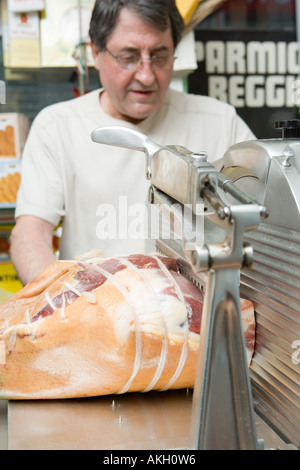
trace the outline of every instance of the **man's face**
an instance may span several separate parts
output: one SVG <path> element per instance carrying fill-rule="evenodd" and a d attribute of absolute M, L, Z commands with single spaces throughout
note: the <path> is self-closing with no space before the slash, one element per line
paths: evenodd
<path fill-rule="evenodd" d="M 160 106 L 169 87 L 172 77 L 172 64 L 164 70 L 155 70 L 147 60 L 143 62 L 137 70 L 129 70 L 121 68 L 114 57 L 106 51 L 98 52 L 96 48 L 92 43 L 92 48 L 95 64 L 95 68 L 99 71 L 100 81 L 105 91 L 101 96 L 101 103 L 103 108 L 110 116 L 136 124 L 154 113 Z M 138 16 L 126 8 L 122 8 L 115 30 L 108 40 L 106 46 L 109 51 L 115 55 L 125 51 L 138 52 L 142 58 L 149 58 L 155 55 L 175 54 L 171 30 L 170 28 L 163 32 L 148 25 Z"/>

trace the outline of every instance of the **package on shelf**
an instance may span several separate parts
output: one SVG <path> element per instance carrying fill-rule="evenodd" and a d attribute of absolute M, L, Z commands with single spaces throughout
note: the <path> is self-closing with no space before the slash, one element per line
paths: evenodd
<path fill-rule="evenodd" d="M 17 194 L 20 185 L 21 177 L 21 160 L 6 160 L 2 161 L 0 160 L 0 209 L 16 202 Z"/>
<path fill-rule="evenodd" d="M 0 161 L 4 159 L 20 159 L 22 154 L 23 149 L 29 132 L 30 124 L 28 117 L 23 114 L 19 113 L 0 113 Z"/>
<path fill-rule="evenodd" d="M 41 64 L 40 47 L 40 17 L 38 11 L 22 12 L 17 12 L 9 10 L 8 7 L 7 0 L 1 0 L 1 14 L 3 38 L 3 61 L 5 67 L 18 68 L 39 68 Z"/>
<path fill-rule="evenodd" d="M 45 0 L 8 0 L 8 4 L 10 12 L 11 11 L 18 12 L 39 11 L 44 10 L 45 6 Z"/>
<path fill-rule="evenodd" d="M 41 18 L 41 54 L 43 67 L 74 67 L 75 61 L 73 54 L 76 47 L 80 42 L 88 43 L 90 41 L 89 36 L 89 26 L 92 10 L 94 6 L 95 0 L 81 0 L 79 9 L 77 0 L 45 0 L 46 6 Z M 90 48 L 87 44 L 85 52 L 86 54 L 86 63 L 93 66 L 93 61 Z"/>

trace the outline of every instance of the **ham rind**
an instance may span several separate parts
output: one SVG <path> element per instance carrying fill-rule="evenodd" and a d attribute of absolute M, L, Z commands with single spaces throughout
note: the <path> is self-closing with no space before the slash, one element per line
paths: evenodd
<path fill-rule="evenodd" d="M 181 274 L 175 260 L 159 255 L 132 255 L 127 257 L 97 258 L 86 261 L 56 261 L 32 282 L 0 306 L 0 397 L 11 399 L 69 398 L 141 391 L 160 390 L 193 387 L 195 377 L 203 303 L 203 294 L 195 285 Z M 241 300 L 243 324 L 249 362 L 253 354 L 255 327 L 253 305 L 250 301 Z"/>

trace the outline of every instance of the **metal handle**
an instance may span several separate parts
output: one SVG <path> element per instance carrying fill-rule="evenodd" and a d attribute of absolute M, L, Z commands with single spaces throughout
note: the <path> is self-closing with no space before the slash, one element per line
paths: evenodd
<path fill-rule="evenodd" d="M 94 142 L 115 146 L 117 146 L 131 149 L 144 152 L 146 155 L 146 179 L 151 179 L 151 160 L 156 152 L 161 149 L 161 146 L 155 143 L 144 134 L 129 128 L 120 126 L 110 126 L 108 127 L 98 128 L 92 131 L 91 137 Z"/>

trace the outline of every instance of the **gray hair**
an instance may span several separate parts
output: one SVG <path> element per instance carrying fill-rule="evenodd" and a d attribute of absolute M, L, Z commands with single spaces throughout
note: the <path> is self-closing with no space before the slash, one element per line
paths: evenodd
<path fill-rule="evenodd" d="M 92 14 L 89 33 L 92 42 L 95 44 L 99 51 L 105 50 L 107 40 L 113 32 L 115 28 L 121 9 L 125 7 L 131 10 L 140 16 L 140 18 L 148 24 L 164 32 L 170 25 L 175 49 L 181 38 L 184 26 L 183 20 L 177 8 L 175 0 L 96 0 Z"/>

